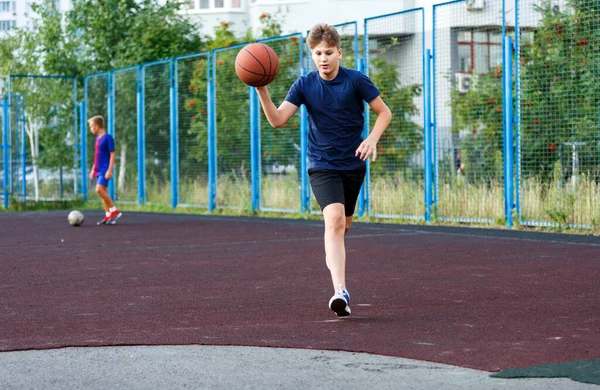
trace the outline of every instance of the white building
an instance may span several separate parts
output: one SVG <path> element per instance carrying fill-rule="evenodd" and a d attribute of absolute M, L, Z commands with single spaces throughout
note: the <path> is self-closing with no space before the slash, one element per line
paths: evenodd
<path fill-rule="evenodd" d="M 34 26 L 35 20 L 37 15 L 33 11 L 31 5 L 41 0 L 0 0 L 0 37 L 6 34 L 6 32 L 13 28 L 29 28 Z M 55 0 L 58 10 L 64 12 L 71 9 L 71 0 Z"/>
<path fill-rule="evenodd" d="M 237 35 L 243 35 L 249 28 L 256 32 L 259 28 L 260 15 L 266 13 L 279 16 L 284 21 L 283 25 L 284 33 L 302 32 L 319 22 L 326 22 L 330 24 L 338 24 L 360 20 L 366 18 L 405 10 L 413 8 L 419 3 L 430 2 L 430 0 L 288 0 L 189 0 L 188 10 L 182 11 L 192 19 L 202 24 L 201 31 L 209 36 L 221 22 L 233 23 L 232 28 Z"/>
<path fill-rule="evenodd" d="M 215 27 L 222 22 L 230 23 L 234 32 L 239 35 L 243 35 L 248 29 L 258 30 L 259 26 L 260 15 L 266 13 L 278 15 L 284 19 L 284 33 L 303 31 L 314 24 L 320 22 L 326 22 L 332 24 L 337 24 L 359 20 L 369 17 L 381 15 L 433 4 L 434 0 L 185 0 L 189 2 L 186 9 L 181 12 L 200 24 L 201 34 L 212 35 Z M 13 27 L 23 28 L 32 27 L 35 22 L 36 14 L 31 10 L 31 5 L 42 0 L 0 0 L 0 36 Z M 72 0 L 55 0 L 59 11 L 64 12 L 71 9 Z"/>

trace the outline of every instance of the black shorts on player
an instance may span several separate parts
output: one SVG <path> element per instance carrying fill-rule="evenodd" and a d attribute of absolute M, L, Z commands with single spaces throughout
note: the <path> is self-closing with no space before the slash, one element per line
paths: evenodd
<path fill-rule="evenodd" d="M 345 215 L 348 217 L 353 215 L 361 187 L 363 183 L 366 171 L 366 167 L 350 170 L 312 169 L 308 169 L 311 187 L 316 199 L 322 211 L 327 206 L 334 203 L 341 203 L 345 205 Z"/>

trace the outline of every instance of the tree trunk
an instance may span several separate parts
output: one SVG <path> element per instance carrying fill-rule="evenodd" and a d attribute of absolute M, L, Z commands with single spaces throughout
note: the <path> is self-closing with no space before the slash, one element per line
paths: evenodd
<path fill-rule="evenodd" d="M 126 160 L 127 144 L 123 142 L 120 146 L 121 149 L 120 154 L 120 161 L 119 168 L 118 181 L 117 190 L 121 193 L 123 193 L 125 189 L 126 165 Z"/>
<path fill-rule="evenodd" d="M 38 144 L 37 129 L 29 123 L 25 130 L 30 142 L 30 147 L 32 158 L 33 173 L 34 195 L 34 199 L 36 202 L 39 201 L 39 187 L 38 166 L 37 162 L 38 152 Z"/>

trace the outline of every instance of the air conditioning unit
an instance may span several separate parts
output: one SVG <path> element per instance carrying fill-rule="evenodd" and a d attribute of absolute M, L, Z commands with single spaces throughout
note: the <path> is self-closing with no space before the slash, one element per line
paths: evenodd
<path fill-rule="evenodd" d="M 551 10 L 552 10 L 554 14 L 558 14 L 565 10 L 565 4 L 563 0 L 555 0 L 551 2 Z"/>
<path fill-rule="evenodd" d="M 466 4 L 467 10 L 482 10 L 484 7 L 484 0 L 466 0 Z"/>
<path fill-rule="evenodd" d="M 461 93 L 466 93 L 473 88 L 477 80 L 477 76 L 472 74 L 462 73 L 456 73 L 455 76 L 456 85 L 456 89 Z"/>

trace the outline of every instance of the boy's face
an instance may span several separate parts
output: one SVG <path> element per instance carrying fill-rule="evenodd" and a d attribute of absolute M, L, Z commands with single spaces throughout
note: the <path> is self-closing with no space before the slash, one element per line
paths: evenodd
<path fill-rule="evenodd" d="M 97 135 L 99 127 L 98 125 L 90 122 L 88 122 L 89 127 L 92 134 Z"/>
<path fill-rule="evenodd" d="M 312 57 L 314 62 L 317 67 L 319 72 L 322 76 L 326 76 L 332 73 L 336 72 L 339 67 L 339 62 L 342 57 L 342 50 L 330 45 L 326 42 L 322 41 L 311 50 Z"/>

